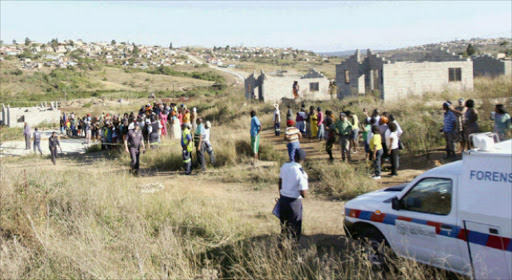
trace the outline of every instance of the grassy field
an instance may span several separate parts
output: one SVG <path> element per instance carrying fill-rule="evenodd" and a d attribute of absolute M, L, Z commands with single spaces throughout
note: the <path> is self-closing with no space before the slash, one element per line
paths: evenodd
<path fill-rule="evenodd" d="M 284 250 L 279 249 L 279 222 L 271 213 L 276 196 L 279 168 L 286 158 L 283 141 L 272 136 L 271 125 L 273 105 L 247 102 L 240 87 L 231 87 L 221 94 L 213 96 L 198 96 L 186 102 L 189 107 L 195 106 L 204 119 L 212 121 L 212 142 L 217 158 L 216 165 L 208 165 L 208 172 L 188 177 L 179 175 L 182 161 L 178 142 L 166 139 L 160 150 L 148 150 L 142 157 L 142 177 L 133 177 L 127 172 L 129 156 L 119 151 L 109 153 L 92 151 L 83 155 L 61 157 L 56 166 L 51 165 L 49 159 L 34 156 L 0 159 L 0 278 L 10 279 L 17 278 L 37 279 L 46 278 L 213 279 L 440 279 L 460 277 L 402 259 L 391 259 L 391 269 L 386 273 L 373 268 L 359 243 L 346 238 L 342 225 L 344 201 L 363 193 L 408 180 L 428 167 L 415 168 L 414 172 L 408 170 L 410 161 L 404 160 L 398 181 L 385 180 L 377 183 L 369 178 L 367 165 L 362 161 L 349 164 L 339 162 L 339 150 L 334 163 L 328 163 L 321 143 L 304 141 L 304 147 L 308 149 L 308 159 L 303 166 L 310 177 L 311 194 L 304 202 L 304 235 L 297 249 L 286 243 Z M 395 115 L 404 130 L 403 141 L 407 148 L 402 155 L 406 160 L 410 156 L 426 163 L 430 154 L 444 145 L 439 129 L 442 123 L 441 102 L 446 99 L 454 101 L 460 96 L 476 98 L 483 129 L 491 128 L 487 118 L 496 98 L 510 97 L 512 83 L 506 79 L 476 79 L 474 92 L 444 92 L 399 103 L 383 103 L 370 97 L 308 104 L 336 111 L 351 109 L 362 119 L 362 108 L 377 108 Z M 249 124 L 251 110 L 256 110 L 264 128 L 260 156 L 262 162 L 254 168 L 250 164 Z M 104 111 L 122 113 L 135 109 L 148 101 L 140 96 L 133 103 L 115 106 L 111 103 L 100 103 L 85 107 L 83 102 L 76 101 L 77 107 L 67 107 L 78 115 L 90 112 L 97 114 Z M 90 79 L 97 84 L 110 82 L 120 86 L 129 79 L 121 69 L 107 69 L 106 82 L 100 73 Z M 165 86 L 172 77 L 138 73 L 136 80 L 154 79 L 155 86 Z M 18 130 L 2 130 L 8 140 L 19 134 Z M 510 98 L 506 106 L 510 108 Z"/>

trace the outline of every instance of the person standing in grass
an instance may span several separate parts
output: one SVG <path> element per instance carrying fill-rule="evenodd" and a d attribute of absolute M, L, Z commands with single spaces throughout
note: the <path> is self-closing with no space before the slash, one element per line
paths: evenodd
<path fill-rule="evenodd" d="M 192 162 L 191 155 L 193 148 L 192 136 L 190 131 L 191 125 L 188 123 L 184 123 L 182 126 L 182 137 L 181 139 L 182 153 L 185 175 L 190 175 L 191 173 L 191 164 Z"/>
<path fill-rule="evenodd" d="M 339 142 L 341 151 L 342 161 L 345 161 L 347 157 L 349 161 L 351 160 L 350 147 L 350 140 L 353 129 L 353 127 L 351 123 L 347 119 L 347 115 L 341 111 L 340 115 L 340 119 L 335 123 L 335 130 L 339 137 Z"/>
<path fill-rule="evenodd" d="M 352 129 L 350 137 L 350 151 L 351 149 L 353 154 L 357 152 L 358 143 L 359 125 L 359 121 L 358 116 L 350 111 L 346 112 L 348 118 L 352 125 Z"/>
<path fill-rule="evenodd" d="M 445 110 L 444 117 L 444 125 L 442 131 L 443 131 L 446 143 L 446 153 L 445 157 L 454 159 L 456 155 L 455 152 L 455 140 L 457 124 L 457 120 L 455 115 L 450 109 L 450 104 L 448 101 L 443 103 L 443 110 Z"/>
<path fill-rule="evenodd" d="M 465 150 L 464 129 L 465 118 L 465 114 L 468 108 L 464 106 L 464 98 L 460 98 L 458 101 L 458 106 L 454 108 L 450 105 L 450 110 L 454 113 L 455 113 L 457 120 L 457 134 L 455 138 L 460 142 L 461 149 L 461 153 Z"/>
<path fill-rule="evenodd" d="M 290 162 L 294 161 L 294 157 L 296 152 L 300 147 L 300 139 L 302 138 L 302 134 L 298 128 L 294 127 L 294 121 L 292 120 L 288 120 L 287 122 L 287 126 L 284 138 L 285 141 L 287 141 L 287 146 L 289 158 Z"/>
<path fill-rule="evenodd" d="M 260 138 L 261 124 L 259 120 L 256 115 L 256 113 L 254 110 L 250 112 L 251 118 L 251 126 L 250 130 L 251 138 L 251 148 L 254 155 L 253 165 L 254 164 L 256 164 L 258 160 L 258 155 Z"/>
<path fill-rule="evenodd" d="M 211 129 L 211 123 L 210 121 L 206 121 L 205 126 L 205 132 L 203 140 L 205 144 L 205 148 L 206 150 L 209 155 L 211 164 L 215 164 L 215 157 L 214 153 L 210 140 L 211 132 L 210 127 Z"/>
<path fill-rule="evenodd" d="M 319 139 L 323 139 L 325 131 L 324 130 L 324 115 L 321 109 L 321 107 L 318 107 L 317 110 L 318 114 L 317 115 L 317 126 L 318 130 L 317 137 Z"/>
<path fill-rule="evenodd" d="M 35 128 L 35 130 L 33 134 L 33 145 L 34 153 L 36 153 L 36 147 L 39 151 L 41 156 L 42 156 L 42 150 L 40 146 L 41 138 L 41 134 L 38 130 L 38 128 Z"/>
<path fill-rule="evenodd" d="M 124 145 L 126 153 L 130 154 L 131 161 L 130 166 L 130 172 L 135 175 L 139 175 L 140 159 L 140 149 L 142 146 L 142 152 L 145 153 L 145 148 L 144 139 L 141 131 L 140 130 L 139 123 L 135 121 L 134 125 L 134 129 L 128 131 L 127 135 L 124 139 Z"/>
<path fill-rule="evenodd" d="M 61 151 L 62 154 L 62 148 L 61 148 L 59 140 L 55 132 L 52 132 L 52 134 L 48 141 L 49 143 L 49 149 L 51 153 L 52 162 L 55 166 L 56 164 L 57 152 L 57 148 L 58 146 Z"/>
<path fill-rule="evenodd" d="M 373 125 L 371 129 L 373 135 L 370 141 L 369 145 L 373 155 L 374 161 L 374 169 L 375 171 L 374 176 L 372 176 L 373 179 L 380 180 L 381 178 L 381 158 L 383 154 L 382 137 L 381 138 L 379 127 L 375 125 Z"/>
<path fill-rule="evenodd" d="M 497 104 L 495 108 L 495 110 L 491 115 L 491 120 L 494 120 L 494 132 L 498 134 L 499 137 L 499 141 L 503 141 L 508 139 L 512 126 L 511 122 L 511 118 L 510 116 L 505 109 L 503 104 Z"/>
<path fill-rule="evenodd" d="M 331 118 L 327 118 L 325 121 L 325 124 L 328 129 L 327 130 L 327 136 L 326 147 L 326 151 L 329 156 L 329 159 L 332 160 L 334 159 L 332 153 L 333 146 L 336 140 L 336 135 L 335 126 Z"/>
<path fill-rule="evenodd" d="M 275 132 L 275 136 L 280 136 L 280 126 L 281 118 L 280 114 L 279 105 L 278 104 L 274 104 L 275 110 L 274 109 L 273 120 L 274 128 Z"/>
<path fill-rule="evenodd" d="M 25 150 L 30 150 L 31 146 L 30 142 L 31 138 L 31 130 L 29 125 L 26 121 L 24 124 L 24 129 L 23 133 L 25 138 L 25 143 L 26 145 Z"/>
<path fill-rule="evenodd" d="M 478 113 L 476 109 L 474 108 L 475 104 L 473 100 L 469 99 L 470 100 L 467 100 L 465 104 L 467 108 L 467 110 L 464 117 L 465 119 L 465 125 L 464 129 L 465 135 L 466 147 L 469 151 L 470 148 L 471 150 L 472 144 L 470 140 L 469 137 L 471 134 L 480 132 L 480 131 L 478 123 Z"/>
<path fill-rule="evenodd" d="M 311 139 L 313 139 L 317 137 L 318 131 L 317 120 L 318 120 L 316 108 L 315 110 L 313 106 L 311 106 L 310 111 L 309 120 L 310 118 L 310 131 L 309 135 Z"/>
<path fill-rule="evenodd" d="M 196 120 L 196 129 L 194 133 L 194 143 L 196 148 L 197 162 L 196 166 L 201 168 L 201 172 L 206 170 L 205 163 L 205 155 L 204 153 L 206 149 L 204 139 L 205 133 L 205 129 L 203 123 L 202 118 L 197 116 L 195 116 Z"/>
<path fill-rule="evenodd" d="M 388 154 L 390 155 L 391 163 L 391 171 L 390 176 L 393 177 L 398 175 L 397 171 L 399 164 L 399 137 L 397 131 L 397 126 L 395 123 L 391 122 L 388 125 L 388 129 L 385 134 L 387 147 L 388 147 Z"/>
<path fill-rule="evenodd" d="M 369 160 L 371 151 L 369 145 L 369 141 L 371 137 L 369 137 L 371 133 L 371 127 L 372 127 L 368 119 L 366 117 L 364 120 L 364 124 L 363 129 L 362 136 L 364 143 L 365 155 L 365 159 L 366 161 Z"/>
<path fill-rule="evenodd" d="M 279 213 L 281 226 L 281 233 L 288 238 L 294 239 L 298 243 L 301 237 L 302 223 L 302 211 L 303 213 L 302 199 L 306 197 L 308 189 L 308 176 L 302 167 L 302 165 L 306 157 L 305 150 L 300 149 L 295 153 L 294 160 L 283 164 L 280 170 L 280 176 L 278 184 L 278 189 L 280 196 L 279 205 L 280 209 Z"/>

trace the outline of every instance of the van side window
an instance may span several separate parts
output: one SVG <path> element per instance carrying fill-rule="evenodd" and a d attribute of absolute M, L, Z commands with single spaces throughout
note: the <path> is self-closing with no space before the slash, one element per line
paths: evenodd
<path fill-rule="evenodd" d="M 451 212 L 452 196 L 452 182 L 450 179 L 438 178 L 425 178 L 416 184 L 401 200 L 401 208 L 405 210 L 440 215 L 447 215 Z"/>

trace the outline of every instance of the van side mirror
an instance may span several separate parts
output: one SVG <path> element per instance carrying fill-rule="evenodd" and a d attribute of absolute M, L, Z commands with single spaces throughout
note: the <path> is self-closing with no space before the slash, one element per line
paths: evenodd
<path fill-rule="evenodd" d="M 399 201 L 398 197 L 393 197 L 391 201 L 391 203 L 392 209 L 397 210 L 401 209 L 400 208 L 400 199 Z"/>

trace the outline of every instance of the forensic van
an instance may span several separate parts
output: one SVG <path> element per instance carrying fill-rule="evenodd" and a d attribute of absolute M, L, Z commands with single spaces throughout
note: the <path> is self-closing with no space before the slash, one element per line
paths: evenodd
<path fill-rule="evenodd" d="M 473 135 L 475 149 L 465 152 L 461 160 L 432 169 L 418 176 L 410 183 L 364 194 L 346 203 L 344 224 L 348 236 L 367 240 L 370 248 L 377 248 L 376 244 L 384 242 L 396 255 L 415 260 L 422 263 L 469 276 L 478 279 L 512 279 L 512 140 L 495 143 L 490 135 L 482 133 Z M 380 264 L 383 258 L 376 249 L 370 258 Z"/>

